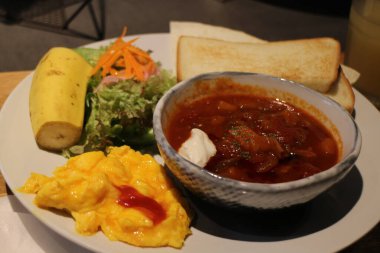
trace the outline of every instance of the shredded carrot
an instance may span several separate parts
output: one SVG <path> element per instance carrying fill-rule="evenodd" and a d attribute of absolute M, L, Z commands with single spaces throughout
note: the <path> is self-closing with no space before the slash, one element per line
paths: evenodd
<path fill-rule="evenodd" d="M 122 33 L 100 58 L 97 63 L 97 64 L 93 69 L 91 74 L 94 75 L 100 71 L 102 76 L 104 77 L 107 75 L 113 75 L 123 77 L 129 79 L 133 78 L 138 81 L 143 81 L 147 79 L 151 74 L 155 73 L 156 69 L 156 65 L 148 53 L 144 51 L 137 47 L 133 46 L 133 44 L 138 38 L 133 39 L 128 41 L 124 41 L 123 38 L 127 32 L 127 27 L 125 27 Z"/>

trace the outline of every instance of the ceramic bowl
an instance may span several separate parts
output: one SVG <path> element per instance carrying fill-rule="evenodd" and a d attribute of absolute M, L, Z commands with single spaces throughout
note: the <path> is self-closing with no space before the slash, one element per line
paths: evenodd
<path fill-rule="evenodd" d="M 170 89 L 160 100 L 155 109 L 153 119 L 153 127 L 155 136 L 160 153 L 167 167 L 184 187 L 206 200 L 230 207 L 251 207 L 259 209 L 277 209 L 291 206 L 307 202 L 324 192 L 345 177 L 352 168 L 359 155 L 361 146 L 361 137 L 359 129 L 351 115 L 337 103 L 325 96 L 302 85 L 283 79 L 255 73 L 224 72 L 200 75 L 182 82 Z M 240 85 L 242 89 L 233 89 L 224 92 L 253 92 L 279 99 L 304 109 L 322 122 L 332 133 L 338 144 L 341 158 L 336 165 L 324 171 L 302 179 L 283 183 L 270 184 L 245 182 L 222 177 L 212 173 L 196 165 L 180 156 L 169 143 L 165 135 L 168 119 L 178 103 L 219 91 L 212 87 L 212 81 L 218 78 L 229 78 Z M 200 85 L 205 86 L 200 89 Z"/>

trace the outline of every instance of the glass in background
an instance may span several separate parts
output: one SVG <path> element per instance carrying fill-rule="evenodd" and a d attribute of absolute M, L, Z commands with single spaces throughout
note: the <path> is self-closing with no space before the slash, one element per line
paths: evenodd
<path fill-rule="evenodd" d="M 350 13 L 348 33 L 346 47 L 345 63 L 349 66 L 359 71 L 361 75 L 358 81 L 355 85 L 356 88 L 375 104 L 375 106 L 380 110 L 380 0 L 353 0 Z"/>

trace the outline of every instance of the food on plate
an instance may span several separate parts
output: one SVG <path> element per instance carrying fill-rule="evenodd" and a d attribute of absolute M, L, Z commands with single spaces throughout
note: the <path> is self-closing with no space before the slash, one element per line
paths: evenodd
<path fill-rule="evenodd" d="M 120 147 L 110 147 L 107 155 L 100 151 L 88 152 L 69 159 L 66 164 L 56 169 L 51 177 L 35 173 L 32 174 L 20 191 L 26 193 L 36 193 L 35 204 L 42 208 L 51 208 L 64 210 L 70 213 L 75 220 L 77 232 L 83 235 L 91 235 L 101 230 L 111 240 L 117 240 L 141 247 L 148 247 L 171 246 L 177 248 L 182 247 L 185 239 L 191 232 L 189 228 L 190 218 L 179 193 L 166 175 L 163 167 L 158 164 L 151 155 L 143 155 L 127 146 Z"/>
<path fill-rule="evenodd" d="M 152 118 L 154 107 L 163 94 L 176 83 L 175 77 L 168 71 L 162 68 L 159 62 L 154 62 L 149 52 L 134 46 L 135 38 L 125 42 L 123 38 L 126 32 L 125 28 L 120 37 L 107 47 L 101 47 L 97 49 L 89 48 L 79 48 L 75 50 L 82 55 L 87 61 L 93 65 L 92 76 L 89 82 L 86 100 L 86 111 L 85 126 L 79 142 L 63 151 L 64 155 L 68 157 L 92 150 L 105 150 L 107 146 L 113 146 L 128 145 L 140 149 L 154 144 L 154 138 L 152 128 Z"/>
<path fill-rule="evenodd" d="M 190 36 L 206 38 L 210 38 L 227 41 L 235 42 L 258 43 L 265 43 L 266 41 L 241 31 L 230 29 L 225 27 L 210 25 L 196 22 L 170 21 L 170 46 L 172 62 L 172 66 L 176 67 L 178 39 L 182 36 Z"/>
<path fill-rule="evenodd" d="M 186 36 L 181 36 L 178 42 L 177 71 L 177 79 L 183 80 L 205 72 L 224 71 L 233 71 L 256 72 L 284 78 L 298 82 L 321 92 L 327 92 L 336 79 L 338 75 L 340 56 L 340 45 L 336 40 L 329 38 L 321 38 L 274 42 L 262 43 L 248 43 L 232 42 L 205 38 Z"/>
<path fill-rule="evenodd" d="M 122 38 L 126 33 L 126 27 L 121 36 L 112 44 L 107 49 L 100 57 L 97 62 L 97 63 L 92 72 L 92 76 L 93 75 L 100 71 L 101 75 L 103 78 L 110 75 L 124 79 L 134 79 L 138 81 L 146 81 L 151 75 L 155 74 L 157 68 L 155 63 L 152 59 L 148 53 L 133 45 L 137 38 L 131 40 L 126 43 Z"/>
<path fill-rule="evenodd" d="M 50 150 L 60 150 L 68 147 L 74 144 L 79 140 L 82 130 L 84 118 L 86 90 L 92 67 L 78 54 L 74 51 L 67 48 L 57 47 L 49 50 L 42 58 L 37 66 L 33 77 L 30 91 L 29 102 L 30 118 L 33 131 L 37 144 L 42 148 Z"/>
<path fill-rule="evenodd" d="M 83 47 L 75 49 L 61 48 L 53 48 L 42 58 L 35 71 L 30 94 L 30 107 L 31 121 L 37 143 L 41 148 L 54 151 L 61 151 L 64 156 L 69 157 L 93 150 L 104 150 L 109 146 L 129 145 L 140 149 L 154 145 L 154 138 L 152 128 L 152 120 L 153 110 L 160 97 L 176 82 L 175 77 L 151 58 L 150 51 L 145 51 L 134 45 L 138 38 L 123 41 L 127 31 L 126 27 L 120 36 L 108 46 L 97 48 L 87 48 Z"/>
<path fill-rule="evenodd" d="M 235 30 L 228 28 L 220 26 L 211 25 L 197 22 L 175 21 L 171 21 L 169 25 L 170 25 L 170 33 L 172 37 L 174 44 L 171 46 L 176 46 L 178 38 L 183 35 L 190 36 L 200 37 L 211 38 L 228 41 L 236 42 L 259 43 L 265 43 L 266 41 L 241 31 Z"/>
<path fill-rule="evenodd" d="M 172 59 L 173 65 L 178 67 L 177 63 L 178 41 L 181 36 L 189 36 L 221 40 L 230 42 L 263 44 L 269 42 L 243 32 L 226 28 L 194 22 L 186 22 L 172 21 L 170 25 Z M 330 87 L 328 91 L 323 93 L 331 98 L 340 104 L 350 112 L 353 111 L 355 101 L 355 97 L 351 85 L 356 82 L 360 75 L 358 72 L 342 64 L 339 70 L 337 78 Z M 244 66 L 232 66 L 233 61 L 229 61 L 231 66 L 226 66 L 224 70 L 232 70 L 231 67 L 235 70 L 244 71 L 246 67 Z M 219 63 L 215 63 L 215 61 L 211 59 L 212 61 L 208 62 L 209 67 L 213 68 L 216 67 L 220 67 Z M 183 64 L 191 64 L 186 62 Z M 233 57 L 234 60 L 237 57 Z M 252 72 L 258 72 L 257 70 Z"/>
<path fill-rule="evenodd" d="M 169 143 L 178 151 L 196 128 L 202 130 L 216 147 L 216 151 L 206 163 L 204 168 L 221 176 L 243 181 L 262 183 L 281 183 L 305 178 L 330 168 L 337 163 L 340 158 L 340 153 L 337 142 L 331 132 L 318 120 L 302 109 L 280 100 L 252 93 L 211 94 L 183 101 L 177 104 L 169 119 L 165 132 Z M 227 77 L 209 81 L 216 84 L 219 90 L 231 89 L 238 89 L 237 84 Z M 186 153 L 196 152 L 202 148 L 202 144 L 192 146 L 192 149 Z"/>
<path fill-rule="evenodd" d="M 308 202 L 334 185 L 346 175 L 352 168 L 360 152 L 361 142 L 361 137 L 359 129 L 351 115 L 343 108 L 318 92 L 284 79 L 256 73 L 232 72 L 224 72 L 220 73 L 207 73 L 184 81 L 171 88 L 161 99 L 155 109 L 153 120 L 155 136 L 160 153 L 168 168 L 177 179 L 191 192 L 202 197 L 207 201 L 216 202 L 227 207 L 235 207 L 239 206 L 262 209 L 278 209 Z M 204 169 L 180 155 L 178 149 L 180 144 L 176 147 L 171 143 L 168 136 L 171 124 L 181 121 L 172 120 L 178 110 L 177 107 L 182 107 L 210 97 L 236 95 L 244 97 L 251 94 L 256 97 L 262 97 L 275 100 L 274 104 L 279 107 L 286 106 L 283 102 L 298 108 L 305 112 L 323 125 L 331 135 L 337 148 L 337 162 L 331 167 L 326 170 L 302 179 L 280 183 L 252 183 L 223 177 Z M 270 143 L 274 143 L 273 148 L 274 155 L 282 153 L 273 138 L 275 134 L 258 137 L 242 125 L 236 125 L 236 128 L 227 133 L 237 145 L 225 145 L 228 151 L 240 146 L 248 150 L 256 144 L 251 142 L 254 139 L 265 142 L 261 150 L 269 150 Z M 183 143 L 189 136 L 190 130 L 197 128 L 205 132 L 210 140 L 214 142 L 213 135 L 221 133 L 216 126 L 210 134 L 206 128 L 211 128 L 211 124 L 222 124 L 224 120 L 221 114 L 207 118 L 207 124 L 193 124 L 186 130 L 189 135 L 177 143 Z M 244 107 L 235 112 L 236 106 L 221 102 L 220 108 L 230 112 L 225 114 L 229 117 L 238 116 L 240 110 L 244 111 Z M 263 129 L 271 129 L 270 121 L 264 118 L 276 112 L 264 109 L 262 113 L 264 119 L 260 123 Z M 260 154 L 251 156 L 250 152 L 236 152 L 230 157 L 235 158 L 256 158 L 260 159 Z M 249 113 L 243 115 L 242 123 L 260 120 Z M 286 137 L 303 137 L 302 133 L 309 129 L 299 129 L 301 135 L 290 135 L 286 134 L 283 140 L 276 140 L 280 143 L 286 141 Z M 218 146 L 215 142 L 217 154 L 211 158 L 210 162 L 218 156 Z M 207 105 L 202 108 L 202 112 L 208 110 L 211 105 Z M 313 153 L 305 152 L 297 155 L 308 155 Z M 289 112 L 289 124 L 293 116 Z M 279 110 L 278 115 L 287 113 Z M 249 138 L 238 138 L 240 132 L 243 137 Z M 225 161 L 232 163 L 234 159 Z M 176 133 L 172 134 L 176 139 Z M 290 126 L 289 131 L 293 130 Z M 328 141 L 325 145 L 329 145 Z"/>

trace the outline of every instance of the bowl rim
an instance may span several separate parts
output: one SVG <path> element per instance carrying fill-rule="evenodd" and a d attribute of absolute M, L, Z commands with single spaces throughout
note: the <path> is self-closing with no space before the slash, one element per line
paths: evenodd
<path fill-rule="evenodd" d="M 198 75 L 186 80 L 181 81 L 167 91 L 160 99 L 155 107 L 153 119 L 153 130 L 158 145 L 173 159 L 182 161 L 191 172 L 204 177 L 205 180 L 217 183 L 223 182 L 223 186 L 238 188 L 240 191 L 248 192 L 254 191 L 259 192 L 284 192 L 317 184 L 326 181 L 331 180 L 335 175 L 339 175 L 346 171 L 350 170 L 354 165 L 360 153 L 362 142 L 361 133 L 359 128 L 351 114 L 338 103 L 330 98 L 302 84 L 289 80 L 260 73 L 246 72 L 225 71 L 223 72 L 212 72 Z M 355 133 L 353 145 L 341 159 L 338 163 L 326 170 L 302 179 L 279 183 L 261 183 L 241 181 L 220 176 L 209 171 L 195 164 L 179 155 L 175 149 L 169 143 L 163 131 L 162 122 L 162 108 L 167 104 L 170 99 L 172 94 L 200 80 L 213 79 L 218 77 L 235 76 L 245 76 L 243 75 L 254 76 L 258 76 L 264 78 L 271 79 L 289 86 L 296 86 L 296 89 L 303 89 L 305 93 L 309 93 L 313 96 L 316 96 L 328 103 L 337 110 L 344 114 L 353 126 Z"/>

